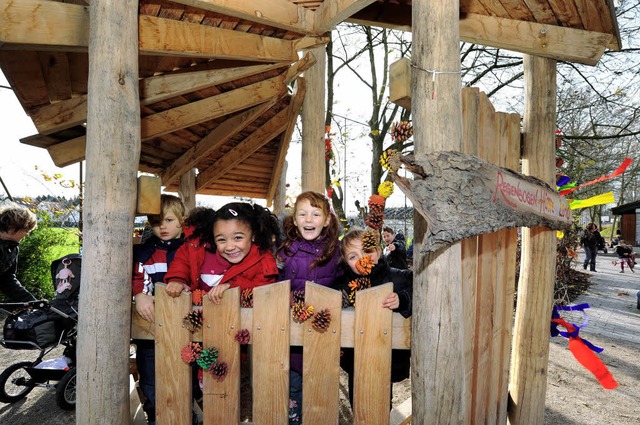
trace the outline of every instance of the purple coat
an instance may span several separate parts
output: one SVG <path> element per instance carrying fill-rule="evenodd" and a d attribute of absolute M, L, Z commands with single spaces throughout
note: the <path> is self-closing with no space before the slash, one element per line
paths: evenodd
<path fill-rule="evenodd" d="M 285 257 L 278 265 L 280 270 L 278 281 L 291 280 L 291 291 L 298 290 L 304 290 L 306 281 L 312 281 L 317 284 L 324 286 L 331 286 L 337 278 L 343 274 L 343 268 L 338 264 L 340 257 L 339 244 L 336 248 L 334 255 L 327 263 L 317 266 L 310 270 L 310 266 L 314 259 L 318 257 L 324 247 L 324 238 L 319 238 L 313 241 L 295 241 L 290 248 L 289 257 L 282 251 L 278 252 L 278 257 Z M 302 347 L 292 347 L 290 355 L 290 368 L 298 373 L 302 373 Z"/>
<path fill-rule="evenodd" d="M 324 247 L 324 238 L 319 238 L 313 241 L 302 240 L 293 242 L 290 248 L 289 257 L 282 250 L 278 254 L 279 257 L 285 257 L 279 265 L 279 281 L 286 280 L 291 280 L 291 290 L 304 290 L 306 281 L 312 281 L 317 284 L 324 286 L 328 286 L 332 285 L 335 279 L 343 274 L 342 268 L 338 265 L 340 254 L 338 245 L 332 258 L 326 263 L 322 265 L 318 265 L 310 270 L 310 266 L 314 259 L 318 257 Z"/>

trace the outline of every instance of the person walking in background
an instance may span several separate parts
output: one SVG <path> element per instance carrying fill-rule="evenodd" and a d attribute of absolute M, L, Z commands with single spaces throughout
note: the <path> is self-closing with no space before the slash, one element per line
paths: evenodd
<path fill-rule="evenodd" d="M 633 252 L 633 248 L 629 245 L 627 245 L 624 239 L 619 239 L 618 244 L 616 248 L 616 253 L 618 256 L 621 267 L 620 273 L 624 273 L 624 265 L 627 264 L 628 268 L 635 274 L 634 266 L 635 262 L 635 253 Z"/>
<path fill-rule="evenodd" d="M 0 290 L 10 301 L 21 302 L 32 301 L 36 299 L 21 283 L 16 276 L 19 252 L 19 242 L 37 227 L 37 220 L 35 215 L 25 207 L 14 205 L 0 207 Z"/>
<path fill-rule="evenodd" d="M 308 191 L 302 193 L 297 197 L 292 214 L 286 217 L 283 222 L 285 237 L 283 244 L 277 252 L 277 258 L 280 271 L 278 281 L 290 280 L 292 294 L 303 294 L 307 280 L 323 286 L 330 286 L 338 276 L 342 274 L 338 262 L 340 257 L 339 248 L 339 224 L 337 218 L 331 211 L 328 199 L 320 193 Z M 302 368 L 303 364 L 302 347 L 292 347 L 290 355 L 290 396 L 289 423 L 302 423 Z"/>
<path fill-rule="evenodd" d="M 406 249 L 406 243 L 403 235 L 400 232 L 397 236 L 391 227 L 384 227 L 382 233 L 382 237 L 386 246 L 382 252 L 390 267 L 400 269 L 408 269 Z"/>
<path fill-rule="evenodd" d="M 580 242 L 585 252 L 585 259 L 582 267 L 586 270 L 588 265 L 590 267 L 590 271 L 596 272 L 596 259 L 598 247 L 602 238 L 597 229 L 597 226 L 593 223 L 588 223 L 583 232 Z"/>

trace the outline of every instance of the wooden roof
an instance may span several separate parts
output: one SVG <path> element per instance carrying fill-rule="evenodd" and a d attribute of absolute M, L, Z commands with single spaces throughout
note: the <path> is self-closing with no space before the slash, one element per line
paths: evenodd
<path fill-rule="evenodd" d="M 281 171 L 288 144 L 304 94 L 304 82 L 298 76 L 315 61 L 308 55 L 299 60 L 299 51 L 326 42 L 325 33 L 344 20 L 409 30 L 411 23 L 411 0 L 179 0 L 172 2 L 161 0 L 141 0 L 139 8 L 139 61 L 142 147 L 139 170 L 159 175 L 169 190 L 175 190 L 180 175 L 192 168 L 198 169 L 197 194 L 240 195 L 271 200 Z M 47 148 L 56 166 L 65 166 L 84 159 L 88 64 L 89 8 L 82 0 L 62 2 L 47 0 L 0 0 L 0 66 L 26 113 L 32 118 L 39 133 L 21 140 L 27 144 Z M 595 65 L 606 48 L 616 49 L 621 46 L 611 0 L 461 0 L 461 39 L 468 41 L 568 61 Z"/>

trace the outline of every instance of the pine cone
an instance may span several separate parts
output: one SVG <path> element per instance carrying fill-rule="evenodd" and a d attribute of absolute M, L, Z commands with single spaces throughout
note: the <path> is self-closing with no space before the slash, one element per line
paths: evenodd
<path fill-rule="evenodd" d="M 365 277 L 361 277 L 353 280 L 348 283 L 348 285 L 351 291 L 354 292 L 359 290 L 366 289 L 371 287 L 370 279 Z"/>
<path fill-rule="evenodd" d="M 331 322 L 331 313 L 329 309 L 325 308 L 315 313 L 312 321 L 312 325 L 317 331 L 322 332 L 326 331 L 329 327 Z"/>
<path fill-rule="evenodd" d="M 191 342 L 182 348 L 181 353 L 181 357 L 184 362 L 190 364 L 196 361 L 200 356 L 202 349 L 201 345 L 196 342 Z"/>
<path fill-rule="evenodd" d="M 205 294 L 206 296 L 206 291 L 205 291 L 201 289 L 195 289 L 192 293 L 192 303 L 197 306 L 201 306 L 203 302 L 203 298 Z"/>
<path fill-rule="evenodd" d="M 308 306 L 305 302 L 297 302 L 292 309 L 292 313 L 294 320 L 299 322 L 303 322 L 313 315 L 313 310 L 314 310 L 312 306 Z"/>
<path fill-rule="evenodd" d="M 249 343 L 250 339 L 250 334 L 248 329 L 240 329 L 242 330 L 238 330 L 235 336 L 235 340 L 239 342 L 241 345 L 245 345 Z"/>
<path fill-rule="evenodd" d="M 356 263 L 356 268 L 359 273 L 364 276 L 366 276 L 370 274 L 373 267 L 374 267 L 374 263 L 370 255 L 368 254 L 358 259 Z"/>
<path fill-rule="evenodd" d="M 195 332 L 201 328 L 203 320 L 203 314 L 202 309 L 191 310 L 184 318 L 183 320 L 183 324 L 191 333 Z"/>
<path fill-rule="evenodd" d="M 199 357 L 195 362 L 203 369 L 208 369 L 217 361 L 218 355 L 218 351 L 216 347 L 212 347 L 202 350 Z"/>
<path fill-rule="evenodd" d="M 383 168 L 394 173 L 398 171 L 401 166 L 400 159 L 401 154 L 396 150 L 390 149 L 386 149 L 382 154 L 380 158 L 380 163 Z"/>
<path fill-rule="evenodd" d="M 290 306 L 293 307 L 296 303 L 305 301 L 305 294 L 304 290 L 292 290 L 290 294 Z"/>
<path fill-rule="evenodd" d="M 362 241 L 362 245 L 363 249 L 365 252 L 371 250 L 376 247 L 378 246 L 378 240 L 376 232 L 375 232 L 371 230 L 366 230 L 363 234 Z"/>
<path fill-rule="evenodd" d="M 253 306 L 253 291 L 252 287 L 247 289 L 243 289 L 241 293 L 241 297 L 240 302 L 242 308 L 252 308 Z"/>
<path fill-rule="evenodd" d="M 365 222 L 366 225 L 371 228 L 378 231 L 382 228 L 384 220 L 384 215 L 382 214 L 377 214 L 372 211 L 371 213 L 367 215 Z"/>
<path fill-rule="evenodd" d="M 213 376 L 217 381 L 223 381 L 226 376 L 228 370 L 228 366 L 226 362 L 216 362 L 210 366 L 209 370 Z"/>

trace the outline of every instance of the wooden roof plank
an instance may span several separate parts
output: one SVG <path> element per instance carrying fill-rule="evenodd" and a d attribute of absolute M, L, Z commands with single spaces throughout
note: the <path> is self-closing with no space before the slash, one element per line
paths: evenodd
<path fill-rule="evenodd" d="M 165 173 L 161 175 L 164 185 L 170 184 L 187 171 L 195 166 L 199 161 L 207 156 L 212 152 L 218 149 L 239 132 L 269 109 L 276 103 L 277 99 L 273 99 L 234 116 L 223 122 L 212 131 L 198 143 L 188 150 L 168 167 Z"/>
<path fill-rule="evenodd" d="M 315 11 L 315 32 L 321 34 L 330 31 L 339 23 L 376 1 L 377 0 L 330 0 L 328 1 L 324 1 Z"/>
<path fill-rule="evenodd" d="M 533 15 L 527 6 L 525 0 L 499 0 L 507 12 L 510 18 L 518 20 L 534 20 Z"/>
<path fill-rule="evenodd" d="M 70 140 L 47 147 L 47 150 L 53 161 L 56 166 L 61 168 L 81 161 L 85 159 L 86 140 L 86 136 L 82 136 Z"/>
<path fill-rule="evenodd" d="M 296 42 L 242 32 L 162 18 L 143 16 L 139 16 L 139 40 L 141 53 L 146 53 L 215 58 L 225 58 L 266 62 L 293 62 L 299 58 L 294 46 Z"/>
<path fill-rule="evenodd" d="M 279 180 L 283 177 L 282 173 L 291 138 L 294 130 L 297 119 L 306 91 L 306 81 L 303 77 L 299 77 L 296 81 L 295 90 L 292 96 L 292 101 L 289 112 L 288 125 L 285 131 L 281 142 L 279 146 L 277 156 L 272 171 L 269 188 L 266 198 L 268 207 L 272 203 Z"/>
<path fill-rule="evenodd" d="M 43 135 L 51 134 L 55 132 L 82 124 L 87 120 L 87 96 L 84 95 L 63 101 L 45 106 L 32 114 L 32 119 L 35 126 L 39 133 Z"/>
<path fill-rule="evenodd" d="M 524 0 L 537 22 L 543 24 L 557 24 L 558 22 L 547 0 Z"/>
<path fill-rule="evenodd" d="M 574 0 L 577 11 L 578 14 L 584 24 L 584 28 L 591 31 L 604 32 L 612 33 L 613 32 L 617 33 L 618 31 L 616 24 L 611 21 L 610 17 L 615 15 L 611 13 L 610 7 L 612 7 L 611 2 L 607 2 L 603 0 Z M 615 49 L 619 49 L 617 41 L 612 48 Z"/>
<path fill-rule="evenodd" d="M 50 101 L 54 102 L 68 99 L 72 97 L 72 93 L 70 77 L 69 65 L 66 54 L 62 52 L 41 52 L 39 55 L 40 63 L 44 79 L 47 86 Z"/>
<path fill-rule="evenodd" d="M 0 64 L 7 80 L 13 89 L 22 106 L 28 114 L 42 105 L 49 103 L 49 99 L 37 52 L 24 51 L 4 51 L 0 50 Z"/>
<path fill-rule="evenodd" d="M 226 15 L 259 23 L 270 26 L 304 34 L 314 34 L 315 20 L 315 16 L 312 11 L 298 6 L 287 0 L 272 0 L 266 1 L 244 0 L 173 0 L 174 2 Z"/>
<path fill-rule="evenodd" d="M 611 34 L 607 34 L 514 20 L 473 14 L 467 14 L 460 22 L 460 29 L 461 39 L 465 41 L 559 60 L 563 60 L 581 63 L 589 65 L 595 65 L 601 57 L 605 48 L 613 37 Z"/>
<path fill-rule="evenodd" d="M 198 192 L 223 175 L 237 164 L 284 131 L 288 126 L 289 108 L 282 110 L 253 133 L 241 143 L 229 152 L 212 166 L 200 173 L 197 178 L 196 189 Z"/>
<path fill-rule="evenodd" d="M 267 99 L 280 96 L 286 92 L 286 87 L 283 83 L 283 77 L 280 76 L 256 83 L 228 92 L 151 115 L 143 118 L 141 123 L 142 133 L 142 139 L 145 140 L 183 128 L 235 112 L 262 103 Z"/>
<path fill-rule="evenodd" d="M 584 28 L 582 20 L 576 8 L 576 4 L 572 1 L 549 0 L 549 4 L 552 9 L 554 13 L 563 24 L 565 26 L 573 28 L 593 30 L 590 28 Z"/>

